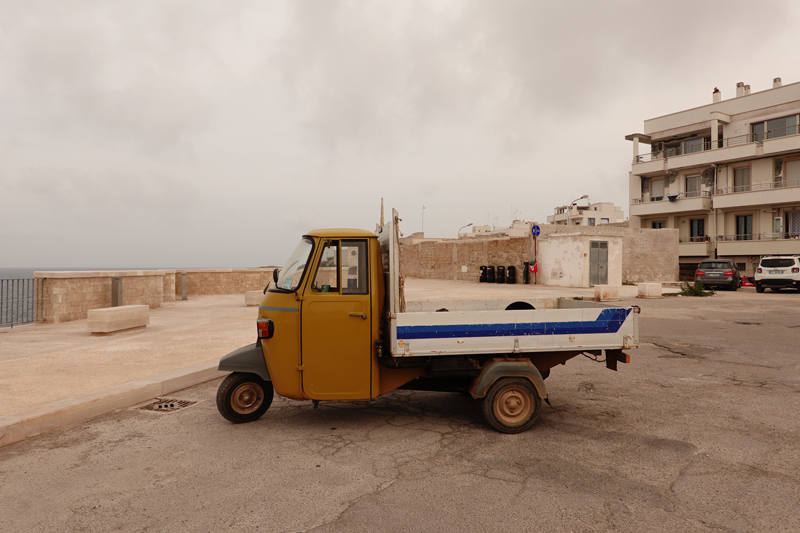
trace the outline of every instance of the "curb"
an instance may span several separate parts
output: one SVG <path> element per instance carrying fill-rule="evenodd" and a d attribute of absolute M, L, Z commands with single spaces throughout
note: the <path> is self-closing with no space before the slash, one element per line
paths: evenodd
<path fill-rule="evenodd" d="M 217 370 L 220 359 L 215 359 L 184 368 L 115 386 L 102 390 L 28 409 L 6 416 L 0 416 L 0 447 L 11 444 L 42 433 L 117 410 L 126 408 L 159 396 L 164 395 L 224 376 L 229 373 Z"/>

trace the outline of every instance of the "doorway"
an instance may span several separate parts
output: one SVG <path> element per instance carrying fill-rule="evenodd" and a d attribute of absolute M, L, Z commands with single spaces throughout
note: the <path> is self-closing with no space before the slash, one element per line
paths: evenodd
<path fill-rule="evenodd" d="M 589 257 L 590 263 L 590 286 L 601 285 L 608 285 L 608 241 L 590 241 L 590 253 Z"/>

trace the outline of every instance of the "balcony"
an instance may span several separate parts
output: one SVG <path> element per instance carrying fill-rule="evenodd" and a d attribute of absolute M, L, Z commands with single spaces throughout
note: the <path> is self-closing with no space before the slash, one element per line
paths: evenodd
<path fill-rule="evenodd" d="M 728 209 L 764 205 L 778 205 L 784 203 L 791 203 L 800 202 L 800 179 L 791 181 L 780 181 L 733 187 L 717 189 L 714 196 L 713 207 L 719 209 Z"/>
<path fill-rule="evenodd" d="M 707 257 L 713 253 L 713 243 L 704 240 L 703 242 L 681 242 L 678 246 L 680 257 Z"/>
<path fill-rule="evenodd" d="M 732 235 L 717 236 L 717 252 L 719 256 L 742 256 L 785 255 L 800 254 L 800 235 L 793 235 L 787 236 L 783 234 L 763 233 L 762 234 Z"/>
<path fill-rule="evenodd" d="M 667 194 L 662 197 L 653 198 L 647 197 L 633 199 L 631 203 L 630 216 L 646 216 L 664 214 L 673 214 L 691 212 L 701 212 L 711 210 L 712 202 L 710 195 L 710 191 L 703 191 L 699 193 L 689 193 Z"/>
<path fill-rule="evenodd" d="M 771 155 L 800 150 L 800 126 L 790 126 L 786 128 L 770 130 L 765 133 L 757 133 L 710 141 L 684 149 L 680 147 L 640 155 L 634 158 L 632 169 L 635 175 L 644 175 L 663 171 L 730 162 L 748 159 L 761 155 Z"/>

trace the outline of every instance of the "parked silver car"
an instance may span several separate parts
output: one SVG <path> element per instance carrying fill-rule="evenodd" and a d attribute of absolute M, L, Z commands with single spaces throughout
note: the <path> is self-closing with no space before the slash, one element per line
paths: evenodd
<path fill-rule="evenodd" d="M 740 274 L 733 261 L 717 259 L 704 261 L 699 264 L 695 273 L 695 282 L 700 282 L 705 286 L 710 288 L 719 287 L 735 291 L 741 286 L 742 282 Z"/>

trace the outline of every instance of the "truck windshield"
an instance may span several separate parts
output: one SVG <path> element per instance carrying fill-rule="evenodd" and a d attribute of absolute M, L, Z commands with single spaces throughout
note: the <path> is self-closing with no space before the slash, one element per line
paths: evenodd
<path fill-rule="evenodd" d="M 311 238 L 304 237 L 301 241 L 279 273 L 279 277 L 275 285 L 270 290 L 275 289 L 280 292 L 291 292 L 296 290 L 302 280 L 313 247 L 313 242 Z"/>

